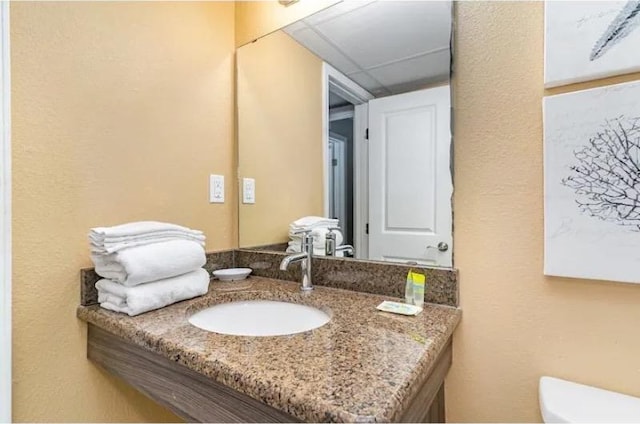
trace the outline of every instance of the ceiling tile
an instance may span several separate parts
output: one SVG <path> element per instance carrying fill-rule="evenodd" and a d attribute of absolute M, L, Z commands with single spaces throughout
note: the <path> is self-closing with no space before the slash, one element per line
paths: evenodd
<path fill-rule="evenodd" d="M 397 1 L 379 1 L 345 14 L 337 16 L 333 19 L 319 23 L 316 29 L 361 67 L 367 68 L 412 56 L 449 45 L 450 33 L 450 2 L 428 1 Z"/>
<path fill-rule="evenodd" d="M 392 64 L 368 71 L 373 77 L 386 87 L 390 88 L 402 85 L 405 91 L 409 82 L 416 82 L 413 86 L 416 89 L 422 88 L 424 84 L 430 81 L 438 81 L 446 79 L 449 75 L 450 57 L 450 52 L 448 48 L 446 50 L 426 55 L 416 58 Z M 398 90 L 391 90 L 395 92 Z"/>
<path fill-rule="evenodd" d="M 344 73 L 349 73 L 358 71 L 359 69 L 351 60 L 339 51 L 334 48 L 330 43 L 328 43 L 310 28 L 305 28 L 290 35 L 297 41 L 319 57 L 339 70 Z"/>
<path fill-rule="evenodd" d="M 328 21 L 340 16 L 353 12 L 355 10 L 376 2 L 376 0 L 345 0 L 335 5 L 320 11 L 304 19 L 304 21 L 310 25 L 314 26 L 326 21 Z"/>
<path fill-rule="evenodd" d="M 348 75 L 348 79 L 349 78 L 368 91 L 376 97 L 380 95 L 386 95 L 390 94 L 387 89 L 369 75 L 363 72 L 359 72 Z"/>

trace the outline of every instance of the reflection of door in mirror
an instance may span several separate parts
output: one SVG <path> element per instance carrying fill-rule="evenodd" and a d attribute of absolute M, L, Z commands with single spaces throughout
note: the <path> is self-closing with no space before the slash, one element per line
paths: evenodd
<path fill-rule="evenodd" d="M 451 266 L 451 250 L 442 246 L 451 244 L 451 201 L 452 189 L 449 164 L 450 144 L 450 117 L 449 86 L 442 86 L 372 100 L 369 104 L 369 228 L 369 258 L 391 261 L 415 262 L 427 265 Z"/>
<path fill-rule="evenodd" d="M 352 150 L 351 146 L 352 140 L 350 140 L 348 135 L 341 135 L 334 132 L 329 132 L 329 168 L 328 172 L 329 180 L 329 217 L 338 219 L 340 222 L 345 244 L 352 244 L 352 236 L 350 230 L 350 224 L 353 207 L 352 195 L 347 191 L 347 187 L 352 185 L 351 179 L 352 175 L 352 166 L 347 162 L 348 150 Z M 335 129 L 334 124 L 330 127 Z"/>
<path fill-rule="evenodd" d="M 452 263 L 450 144 L 450 102 L 449 81 L 451 17 L 451 2 L 438 2 L 354 0 L 335 5 L 238 49 L 237 70 L 239 177 L 255 178 L 258 192 L 256 205 L 240 204 L 240 248 L 279 244 L 287 247 L 289 224 L 299 218 L 312 215 L 337 218 L 344 237 L 342 243 L 354 245 L 356 258 L 450 267 Z M 316 246 L 322 245 L 323 240 L 316 240 Z"/>

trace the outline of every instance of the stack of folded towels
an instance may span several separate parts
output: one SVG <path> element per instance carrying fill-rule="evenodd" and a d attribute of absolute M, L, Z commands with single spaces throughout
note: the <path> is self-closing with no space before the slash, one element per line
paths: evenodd
<path fill-rule="evenodd" d="M 201 267 L 207 262 L 204 247 L 205 235 L 200 231 L 173 224 L 151 221 L 141 221 L 110 227 L 100 227 L 91 229 L 89 236 L 91 248 L 91 258 L 95 265 L 95 272 L 103 278 L 96 283 L 98 298 L 101 307 L 133 316 L 207 293 L 210 278 L 208 272 Z"/>
<path fill-rule="evenodd" d="M 299 234 L 300 231 L 305 231 L 310 230 L 314 238 L 313 250 L 313 254 L 317 256 L 325 256 L 325 247 L 326 235 L 331 227 L 335 228 L 339 227 L 339 220 L 315 216 L 306 216 L 292 222 L 289 226 L 289 236 L 290 240 L 287 247 L 286 252 L 291 253 L 301 252 L 301 245 L 303 234 Z M 336 235 L 336 246 L 340 246 L 343 241 L 343 236 L 340 230 L 332 230 Z M 341 255 L 343 252 L 337 252 Z"/>

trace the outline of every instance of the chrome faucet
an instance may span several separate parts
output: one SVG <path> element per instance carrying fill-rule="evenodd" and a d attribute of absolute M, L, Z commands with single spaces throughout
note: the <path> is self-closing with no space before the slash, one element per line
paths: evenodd
<path fill-rule="evenodd" d="M 280 270 L 286 271 L 291 263 L 300 262 L 301 270 L 301 290 L 305 291 L 309 291 L 313 289 L 311 276 L 312 268 L 313 240 L 313 236 L 310 230 L 305 230 L 297 232 L 293 234 L 302 234 L 301 249 L 301 253 L 292 254 L 286 257 L 281 261 Z"/>
<path fill-rule="evenodd" d="M 352 255 L 353 255 L 354 251 L 354 247 L 350 245 L 346 245 L 336 246 L 336 235 L 332 230 L 342 230 L 338 227 L 329 227 L 325 237 L 325 256 L 336 256 L 337 252 L 343 251 Z"/>

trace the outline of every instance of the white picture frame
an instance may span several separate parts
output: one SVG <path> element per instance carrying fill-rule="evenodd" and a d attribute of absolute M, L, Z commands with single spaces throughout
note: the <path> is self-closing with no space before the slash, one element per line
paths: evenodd
<path fill-rule="evenodd" d="M 543 104 L 544 126 L 544 218 L 545 242 L 544 271 L 545 275 L 640 283 L 640 101 L 640 81 L 546 97 Z"/>
<path fill-rule="evenodd" d="M 546 88 L 570 84 L 640 71 L 640 1 L 568 1 L 546 0 L 545 5 L 545 60 L 544 79 Z"/>

